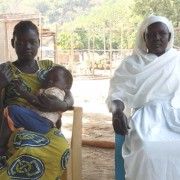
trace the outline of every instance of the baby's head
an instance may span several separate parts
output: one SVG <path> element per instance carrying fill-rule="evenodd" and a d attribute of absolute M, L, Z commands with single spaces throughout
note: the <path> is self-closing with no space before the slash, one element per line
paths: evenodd
<path fill-rule="evenodd" d="M 65 67 L 61 66 L 55 66 L 50 69 L 50 70 L 47 74 L 45 78 L 45 79 L 42 84 L 42 88 L 47 89 L 47 88 L 56 87 L 60 89 L 65 91 L 65 92 L 69 91 L 71 87 L 73 82 L 73 78 L 72 75 L 69 70 L 68 71 Z"/>

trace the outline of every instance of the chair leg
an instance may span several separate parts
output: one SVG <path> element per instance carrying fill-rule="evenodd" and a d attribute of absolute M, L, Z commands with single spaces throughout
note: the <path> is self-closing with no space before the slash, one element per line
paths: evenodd
<path fill-rule="evenodd" d="M 116 134 L 115 135 L 115 180 L 125 180 L 125 173 L 124 164 L 124 160 L 122 156 L 122 146 L 124 142 L 124 136 L 123 136 Z"/>
<path fill-rule="evenodd" d="M 72 180 L 81 180 L 82 178 L 82 123 L 83 109 L 80 107 L 75 107 L 74 110 L 74 115 L 73 120 L 74 118 L 72 134 L 71 147 L 71 154 L 72 176 Z"/>

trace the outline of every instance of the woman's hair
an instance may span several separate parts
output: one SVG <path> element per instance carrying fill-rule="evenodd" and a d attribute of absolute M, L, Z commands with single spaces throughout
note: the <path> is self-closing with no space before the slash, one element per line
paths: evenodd
<path fill-rule="evenodd" d="M 59 70 L 64 72 L 64 76 L 67 86 L 68 84 L 68 89 L 71 89 L 73 81 L 73 77 L 70 71 L 69 70 L 62 66 L 59 65 L 57 66 L 52 67 L 51 71 L 52 70 Z"/>
<path fill-rule="evenodd" d="M 39 31 L 37 26 L 31 21 L 21 21 L 15 25 L 13 33 L 13 40 L 14 38 L 17 33 L 26 31 L 30 29 L 34 30 L 37 34 L 39 37 Z"/>

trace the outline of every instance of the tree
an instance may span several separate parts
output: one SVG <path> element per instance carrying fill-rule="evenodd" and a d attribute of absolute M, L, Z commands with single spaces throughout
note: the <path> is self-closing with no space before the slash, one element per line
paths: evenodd
<path fill-rule="evenodd" d="M 179 17 L 180 8 L 179 3 L 180 5 L 180 0 L 145 0 L 135 0 L 135 6 L 134 11 L 136 14 L 141 16 L 144 17 L 151 14 L 160 15 L 164 16 L 171 20 L 173 22 L 174 26 L 174 27 L 178 27 L 180 22 L 180 15 Z"/>
<path fill-rule="evenodd" d="M 76 49 L 81 49 L 83 46 L 81 38 L 76 32 L 67 32 L 65 33 L 60 33 L 58 37 L 58 47 L 61 49 L 66 50 L 70 50 L 71 48 L 71 42 L 73 38 L 73 48 Z"/>
<path fill-rule="evenodd" d="M 74 27 L 75 30 L 77 28 L 82 29 L 86 29 L 87 33 L 86 34 L 90 40 L 91 45 L 95 40 L 95 48 L 98 49 L 104 49 L 104 36 L 105 38 L 105 42 L 106 46 L 105 48 L 108 49 L 110 48 L 109 35 L 111 30 L 112 34 L 112 47 L 116 49 L 121 48 L 119 47 L 131 48 L 133 47 L 134 37 L 135 33 L 133 32 L 136 30 L 138 22 L 139 22 L 139 17 L 135 15 L 133 15 L 132 9 L 134 5 L 133 0 L 122 0 L 120 1 L 109 1 L 100 6 L 96 6 L 92 8 L 91 9 L 91 10 L 77 18 L 72 22 L 64 24 L 63 27 L 65 29 Z M 126 41 L 120 41 L 122 37 Z M 87 39 L 86 37 L 86 41 L 88 41 Z M 87 44 L 89 43 L 85 43 L 83 44 Z M 121 45 L 119 44 L 124 43 Z"/>

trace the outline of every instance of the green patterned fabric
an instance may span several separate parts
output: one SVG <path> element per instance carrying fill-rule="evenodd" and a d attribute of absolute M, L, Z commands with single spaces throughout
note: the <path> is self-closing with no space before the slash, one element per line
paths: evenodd
<path fill-rule="evenodd" d="M 41 83 L 44 78 L 44 76 L 53 65 L 54 65 L 52 61 L 48 60 L 43 60 L 41 61 L 37 61 L 39 68 L 39 69 L 36 73 L 32 74 L 29 74 L 23 73 L 10 62 L 7 62 L 9 66 L 8 66 L 11 71 L 12 71 L 12 75 L 14 79 L 18 78 L 22 78 L 23 80 L 23 88 L 28 91 L 34 94 L 39 90 L 40 86 Z M 16 92 L 13 81 L 6 87 L 5 92 L 5 106 L 8 105 L 16 104 L 19 105 L 28 105 L 29 103 Z"/>
<path fill-rule="evenodd" d="M 8 146 L 8 155 L 10 156 L 6 162 L 7 163 L 0 162 L 0 179 L 6 179 L 4 180 L 15 179 L 26 179 L 30 180 L 34 179 L 43 180 L 54 180 L 60 176 L 65 168 L 69 157 L 69 147 L 67 141 L 64 137 L 60 130 L 53 128 L 53 129 L 46 134 L 46 135 L 24 130 L 22 131 L 17 131 L 12 134 Z"/>

